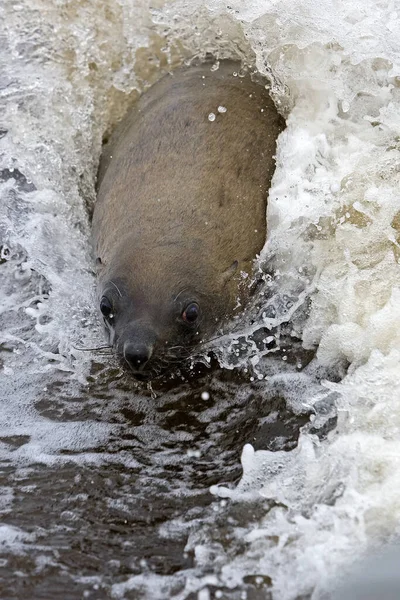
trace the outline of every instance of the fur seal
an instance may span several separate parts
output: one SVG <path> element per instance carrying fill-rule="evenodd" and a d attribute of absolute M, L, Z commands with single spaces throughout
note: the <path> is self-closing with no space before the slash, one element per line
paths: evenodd
<path fill-rule="evenodd" d="M 179 69 L 166 76 L 144 93 L 122 121 L 103 152 L 98 176 L 98 193 L 93 216 L 93 241 L 97 259 L 100 307 L 111 346 L 128 364 L 135 377 L 142 380 L 154 378 L 171 366 L 180 364 L 202 342 L 213 336 L 222 322 L 231 318 L 246 301 L 249 291 L 249 279 L 245 280 L 245 274 L 251 274 L 253 261 L 265 243 L 267 194 L 275 163 L 276 140 L 284 124 L 264 86 L 252 81 L 250 75 L 239 76 L 240 64 L 230 61 L 221 61 L 219 68 L 214 71 L 209 63 Z"/>

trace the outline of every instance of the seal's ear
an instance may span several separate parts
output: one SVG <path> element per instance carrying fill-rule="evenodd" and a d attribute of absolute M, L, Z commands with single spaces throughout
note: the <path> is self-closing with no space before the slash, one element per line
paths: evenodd
<path fill-rule="evenodd" d="M 237 270 L 239 262 L 236 259 L 229 268 L 224 272 L 223 273 L 221 277 L 223 285 L 224 285 L 233 277 Z"/>
<path fill-rule="evenodd" d="M 98 276 L 101 271 L 103 267 L 103 265 L 102 261 L 100 257 L 97 257 L 96 260 L 95 265 L 96 263 L 96 275 Z"/>

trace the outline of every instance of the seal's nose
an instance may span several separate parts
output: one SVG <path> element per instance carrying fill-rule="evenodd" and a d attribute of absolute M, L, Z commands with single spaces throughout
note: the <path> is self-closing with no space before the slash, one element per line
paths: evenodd
<path fill-rule="evenodd" d="M 143 369 L 150 358 L 152 353 L 152 349 L 144 345 L 139 345 L 131 343 L 127 343 L 124 347 L 124 357 L 134 370 L 141 371 Z"/>

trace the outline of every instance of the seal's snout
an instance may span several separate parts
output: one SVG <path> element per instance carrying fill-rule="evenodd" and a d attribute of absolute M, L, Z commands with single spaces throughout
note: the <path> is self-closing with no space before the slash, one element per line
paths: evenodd
<path fill-rule="evenodd" d="M 127 361 L 134 371 L 143 371 L 150 358 L 152 354 L 152 347 L 144 344 L 137 344 L 130 342 L 126 342 L 124 345 L 123 354 L 126 361 Z"/>

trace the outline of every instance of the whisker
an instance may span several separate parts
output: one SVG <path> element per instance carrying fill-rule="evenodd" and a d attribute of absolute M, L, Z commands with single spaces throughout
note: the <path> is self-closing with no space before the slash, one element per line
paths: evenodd
<path fill-rule="evenodd" d="M 120 297 L 122 298 L 122 294 L 117 285 L 111 280 L 110 281 L 110 282 L 116 289 Z"/>
<path fill-rule="evenodd" d="M 184 292 L 188 290 L 186 289 L 190 289 L 189 288 L 185 288 L 179 292 L 175 298 L 174 301 L 175 302 L 180 295 Z"/>
<path fill-rule="evenodd" d="M 209 339 L 203 344 L 199 347 L 202 348 L 207 348 L 211 343 L 220 339 L 226 337 L 232 333 L 233 333 L 234 329 L 232 332 L 226 333 L 222 333 L 219 335 Z"/>
<path fill-rule="evenodd" d="M 190 350 L 192 348 L 197 346 L 198 344 L 198 342 L 194 342 L 185 346 L 180 345 L 172 346 L 166 348 L 166 353 L 168 353 L 175 350 L 181 350 L 186 352 Z"/>
<path fill-rule="evenodd" d="M 93 351 L 91 352 L 99 351 L 103 351 L 108 350 L 111 354 L 112 350 L 112 347 L 110 346 L 91 347 L 87 348 L 88 347 L 83 347 L 71 346 L 76 350 L 85 352 L 86 351 Z"/>

